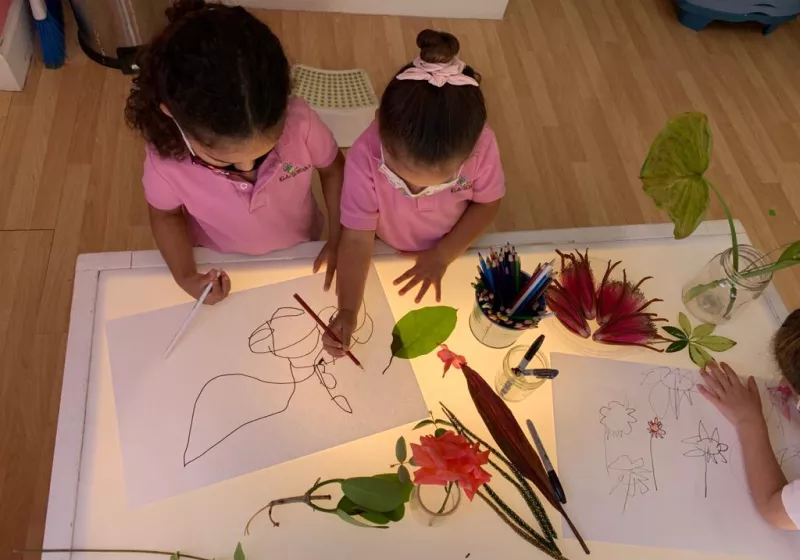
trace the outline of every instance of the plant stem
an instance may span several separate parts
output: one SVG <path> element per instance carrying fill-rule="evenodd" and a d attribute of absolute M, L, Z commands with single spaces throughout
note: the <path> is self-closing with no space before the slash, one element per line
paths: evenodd
<path fill-rule="evenodd" d="M 446 491 L 445 496 L 443 502 L 441 506 L 437 512 L 437 515 L 441 515 L 444 511 L 447 505 L 453 486 L 454 482 L 449 482 L 446 486 Z"/>
<path fill-rule="evenodd" d="M 213 560 L 208 558 L 197 556 L 176 552 L 153 550 L 121 549 L 93 549 L 66 548 L 62 549 L 15 549 L 11 552 L 16 554 L 33 553 L 37 553 L 41 554 L 50 553 L 71 553 L 75 552 L 86 553 L 125 554 L 143 554 L 169 556 L 179 554 L 179 557 L 192 560 Z"/>
<path fill-rule="evenodd" d="M 316 483 L 304 494 L 300 496 L 296 496 L 273 500 L 253 514 L 247 523 L 244 531 L 245 535 L 249 535 L 249 529 L 251 524 L 256 517 L 264 511 L 268 509 L 268 516 L 274 527 L 278 527 L 281 525 L 272 518 L 272 511 L 275 506 L 296 503 L 303 503 L 315 510 L 327 513 L 336 513 L 337 509 L 323 508 L 314 504 L 313 500 L 328 500 L 333 499 L 331 495 L 312 496 L 313 492 L 326 485 L 343 482 L 345 479 L 332 479 L 321 482 L 319 478 Z"/>
<path fill-rule="evenodd" d="M 731 212 L 725 200 L 717 188 L 711 182 L 707 182 L 712 189 L 722 206 L 727 218 L 730 230 L 732 242 L 732 256 L 734 271 L 739 272 L 739 249 L 735 227 L 735 226 Z"/>

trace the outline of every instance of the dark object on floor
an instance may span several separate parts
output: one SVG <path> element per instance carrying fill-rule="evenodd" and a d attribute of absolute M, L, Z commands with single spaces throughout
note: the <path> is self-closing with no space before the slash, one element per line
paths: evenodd
<path fill-rule="evenodd" d="M 764 25 L 763 34 L 767 35 L 776 29 L 778 25 L 795 19 L 800 13 L 800 0 L 675 0 L 680 22 L 685 26 L 696 31 L 700 31 L 713 21 L 742 22 L 751 21 L 760 23 Z"/>

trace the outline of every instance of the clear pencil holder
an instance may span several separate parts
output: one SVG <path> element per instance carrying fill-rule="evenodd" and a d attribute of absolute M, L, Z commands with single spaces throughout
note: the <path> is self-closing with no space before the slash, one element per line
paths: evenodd
<path fill-rule="evenodd" d="M 511 348 L 505 355 L 501 369 L 497 373 L 495 379 L 495 387 L 497 394 L 507 401 L 512 402 L 518 402 L 523 400 L 544 384 L 545 379 L 529 376 L 518 375 L 515 370 L 529 348 L 521 345 Z M 534 356 L 527 369 L 549 369 L 549 361 L 543 353 L 539 352 Z"/>

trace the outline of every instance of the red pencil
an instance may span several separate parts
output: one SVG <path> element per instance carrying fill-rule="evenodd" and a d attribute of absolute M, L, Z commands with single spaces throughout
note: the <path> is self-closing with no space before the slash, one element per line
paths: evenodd
<path fill-rule="evenodd" d="M 296 292 L 293 296 L 304 309 L 317 323 L 324 331 L 330 337 L 341 344 L 342 342 L 336 335 L 319 317 Z M 346 354 L 353 362 L 356 365 L 364 371 L 364 367 L 354 355 L 353 355 L 351 351 L 347 350 Z"/>

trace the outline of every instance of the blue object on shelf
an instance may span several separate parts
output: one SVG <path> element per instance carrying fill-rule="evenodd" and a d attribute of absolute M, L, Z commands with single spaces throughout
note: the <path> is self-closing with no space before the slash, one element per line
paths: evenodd
<path fill-rule="evenodd" d="M 800 0 L 675 0 L 678 13 L 679 21 L 685 26 L 696 31 L 700 31 L 713 21 L 741 22 L 750 21 L 761 23 L 765 26 L 763 32 L 764 36 L 770 33 L 779 25 L 794 19 L 800 14 Z"/>

